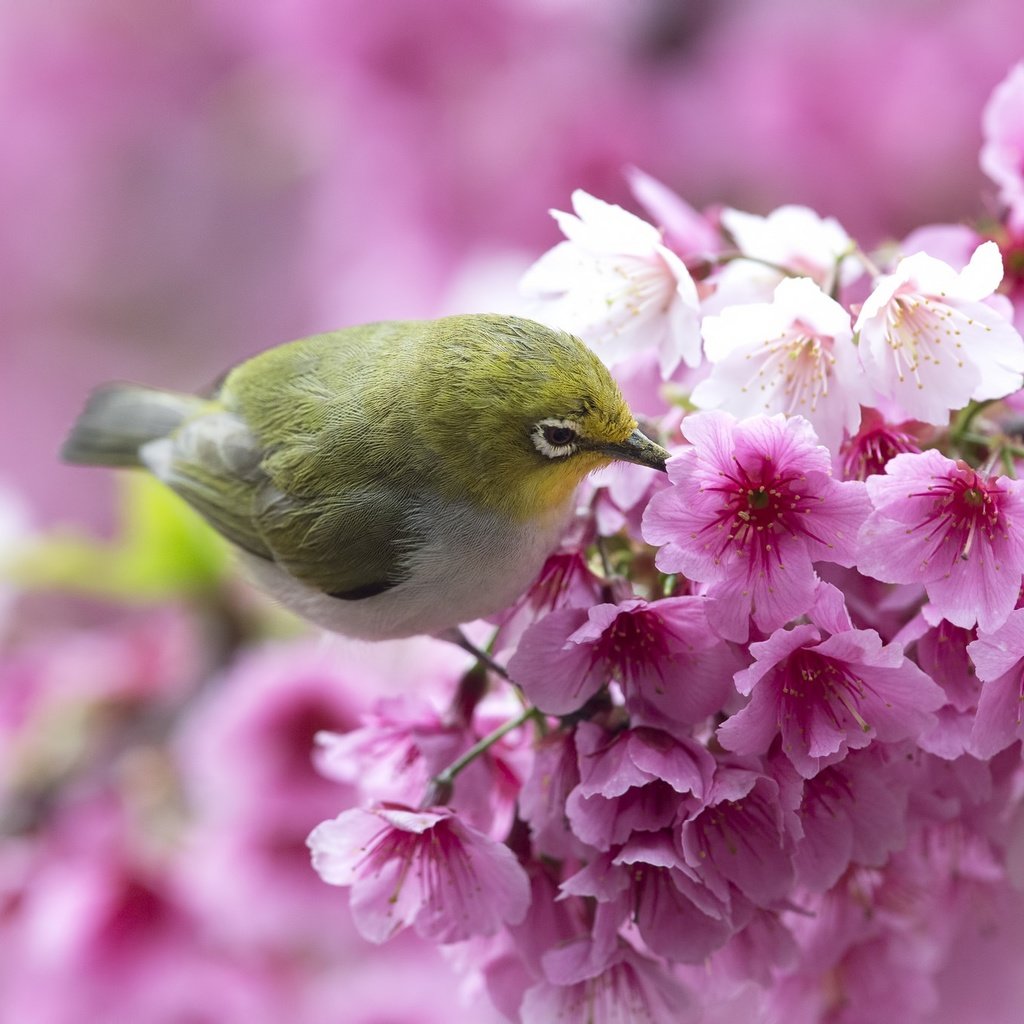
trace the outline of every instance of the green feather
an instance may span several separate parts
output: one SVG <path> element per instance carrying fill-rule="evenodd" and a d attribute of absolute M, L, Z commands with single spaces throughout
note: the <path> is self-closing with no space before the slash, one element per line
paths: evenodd
<path fill-rule="evenodd" d="M 432 321 L 378 323 L 311 337 L 264 352 L 230 371 L 216 396 L 161 438 L 141 447 L 140 459 L 229 539 L 259 557 L 273 560 L 297 578 L 326 593 L 359 598 L 399 584 L 421 542 L 423 518 L 454 502 L 467 503 L 519 523 L 541 518 L 563 506 L 584 474 L 609 460 L 592 449 L 558 461 L 540 455 L 529 436 L 544 417 L 570 417 L 593 445 L 624 442 L 636 424 L 605 367 L 579 340 L 524 319 L 475 314 Z"/>

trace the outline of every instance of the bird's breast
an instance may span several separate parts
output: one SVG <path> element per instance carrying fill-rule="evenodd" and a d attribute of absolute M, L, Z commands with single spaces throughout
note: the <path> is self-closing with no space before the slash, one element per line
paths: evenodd
<path fill-rule="evenodd" d="M 528 587 L 561 537 L 572 511 L 571 500 L 524 521 L 468 502 L 455 502 L 425 497 L 409 519 L 411 543 L 404 564 L 406 574 L 402 582 L 378 595 L 359 600 L 340 600 L 324 594 L 295 579 L 273 563 L 257 559 L 249 563 L 257 582 L 285 605 L 328 630 L 363 639 L 378 640 L 422 634 L 434 634 L 464 622 L 490 615 L 511 604 Z"/>

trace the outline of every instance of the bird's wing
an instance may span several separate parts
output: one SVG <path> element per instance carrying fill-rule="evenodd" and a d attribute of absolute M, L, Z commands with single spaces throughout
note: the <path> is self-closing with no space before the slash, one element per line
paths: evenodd
<path fill-rule="evenodd" d="M 153 474 L 187 502 L 226 538 L 252 554 L 265 558 L 273 558 L 272 553 L 261 535 L 252 513 L 253 496 L 266 478 L 260 465 L 262 453 L 257 441 L 241 419 L 211 403 L 207 412 L 189 420 L 167 436 L 143 445 L 139 453 L 141 461 Z"/>
<path fill-rule="evenodd" d="M 302 581 L 331 596 L 352 600 L 372 596 L 399 584 L 407 575 L 406 554 L 413 546 L 408 520 L 409 499 L 375 483 L 363 488 L 348 486 L 336 494 L 314 498 L 295 498 L 281 491 L 271 484 L 262 489 L 257 499 L 256 520 L 276 562 Z"/>
<path fill-rule="evenodd" d="M 281 475 L 268 473 L 265 449 L 240 416 L 221 408 L 190 420 L 170 436 L 143 446 L 141 459 L 154 474 L 191 505 L 219 532 L 249 553 L 276 562 L 300 580 L 325 593 L 348 599 L 373 596 L 404 579 L 405 511 L 409 506 L 404 496 L 388 492 L 384 486 L 356 487 L 346 483 L 332 493 L 296 495 L 281 487 Z"/>

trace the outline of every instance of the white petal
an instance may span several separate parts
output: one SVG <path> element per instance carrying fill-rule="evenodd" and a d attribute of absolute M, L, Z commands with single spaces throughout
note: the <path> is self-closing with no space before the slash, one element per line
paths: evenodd
<path fill-rule="evenodd" d="M 961 271 L 957 284 L 956 297 L 971 301 L 979 301 L 991 295 L 998 287 L 1002 279 L 1004 271 L 1002 256 L 996 243 L 990 240 L 983 243 L 975 250 L 967 266 Z"/>

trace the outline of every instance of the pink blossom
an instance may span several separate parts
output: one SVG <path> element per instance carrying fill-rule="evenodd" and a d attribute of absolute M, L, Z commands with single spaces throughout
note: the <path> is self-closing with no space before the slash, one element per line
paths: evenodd
<path fill-rule="evenodd" d="M 675 192 L 651 176 L 636 168 L 628 168 L 627 177 L 633 194 L 650 216 L 651 221 L 663 230 L 666 242 L 677 253 L 684 258 L 694 256 L 703 257 L 721 250 L 722 242 L 717 227 L 710 218 L 700 213 Z"/>
<path fill-rule="evenodd" d="M 920 448 L 912 436 L 898 426 L 890 425 L 877 410 L 870 408 L 865 410 L 860 428 L 854 436 L 847 439 L 841 449 L 842 474 L 844 479 L 866 480 L 868 476 L 882 473 L 890 459 L 903 452 L 919 452 Z"/>
<path fill-rule="evenodd" d="M 561 884 L 562 893 L 592 897 L 601 902 L 617 902 L 620 920 L 631 919 L 648 948 L 655 954 L 677 962 L 700 963 L 713 951 L 723 945 L 733 931 L 728 904 L 699 881 L 684 860 L 673 831 L 635 833 L 621 848 L 598 855 L 584 868 Z"/>
<path fill-rule="evenodd" d="M 989 633 L 1005 621 L 1016 603 L 1024 570 L 1024 482 L 1004 477 L 985 477 L 962 462 L 954 462 L 935 450 L 897 455 L 888 463 L 885 473 L 868 478 L 866 485 L 875 510 L 861 529 L 859 571 L 888 583 L 922 583 L 937 613 L 956 625 L 969 629 L 976 624 Z"/>
<path fill-rule="evenodd" d="M 714 763 L 707 751 L 695 741 L 674 738 L 665 732 L 645 727 L 633 728 L 611 735 L 593 722 L 581 722 L 575 732 L 581 780 L 567 798 L 566 811 L 572 830 L 582 841 L 601 850 L 623 843 L 636 831 L 658 831 L 671 825 L 691 804 L 700 802 L 711 783 Z"/>
<path fill-rule="evenodd" d="M 415 804 L 424 796 L 431 780 L 492 729 L 516 713 L 509 701 L 495 696 L 496 707 L 479 707 L 469 722 L 460 721 L 458 714 L 438 712 L 426 702 L 411 697 L 383 700 L 364 718 L 362 726 L 342 735 L 324 731 L 316 735 L 316 760 L 319 770 L 328 777 L 356 786 L 364 801 Z M 522 731 L 517 731 L 491 746 L 458 774 L 448 805 L 474 827 L 498 837 L 506 835 L 514 817 L 516 801 L 529 752 L 522 749 Z"/>
<path fill-rule="evenodd" d="M 566 607 L 588 607 L 601 599 L 601 580 L 590 570 L 580 550 L 581 542 L 577 537 L 571 550 L 559 550 L 548 557 L 536 579 L 525 593 L 507 609 L 495 616 L 500 628 L 494 643 L 494 650 L 501 651 L 515 646 L 526 629 L 549 612 Z"/>
<path fill-rule="evenodd" d="M 981 688 L 968 653 L 968 646 L 976 637 L 976 629 L 967 630 L 941 618 L 936 626 L 929 626 L 923 614 L 909 624 L 896 638 L 908 647 L 916 635 L 914 651 L 917 663 L 944 691 L 945 703 L 935 711 L 936 720 L 934 725 L 924 730 L 918 738 L 918 744 L 924 750 L 948 760 L 953 760 L 970 751 L 970 742 Z"/>
<path fill-rule="evenodd" d="M 351 809 L 320 825 L 308 836 L 314 867 L 327 884 L 352 887 L 351 906 L 355 925 L 367 940 L 380 943 L 411 924 L 421 936 L 441 943 L 456 942 L 474 935 L 489 935 L 505 924 L 521 921 L 529 903 L 529 881 L 510 850 L 463 823 L 445 807 L 420 812 L 395 804 L 380 804 L 369 810 Z"/>
<path fill-rule="evenodd" d="M 978 246 L 966 267 L 959 272 L 940 260 L 920 252 L 900 261 L 893 273 L 880 278 L 862 307 L 854 329 L 859 333 L 859 351 L 868 381 L 880 394 L 897 402 L 908 417 L 944 426 L 951 410 L 961 409 L 968 401 L 1001 398 L 1019 389 L 1024 381 L 1024 341 L 1009 320 L 986 303 L 1003 279 L 1003 264 L 997 245 L 990 241 Z"/>
<path fill-rule="evenodd" d="M 720 410 L 691 415 L 682 426 L 693 446 L 668 462 L 669 478 L 675 486 L 654 496 L 644 516 L 644 535 L 650 543 L 661 545 L 656 565 L 665 572 L 682 572 L 691 579 L 708 583 L 708 618 L 713 628 L 728 640 L 745 641 L 751 614 L 757 627 L 767 633 L 807 610 L 813 601 L 817 579 L 812 562 L 822 560 L 851 566 L 856 558 L 856 534 L 870 508 L 862 483 L 833 481 L 829 451 L 819 445 L 810 425 L 802 417 L 762 416 L 740 421 Z"/>
<path fill-rule="evenodd" d="M 986 239 L 973 228 L 965 224 L 939 224 L 924 225 L 913 230 L 902 241 L 899 247 L 901 254 L 906 255 L 923 252 L 944 262 L 958 272 L 964 269 L 979 246 Z"/>
<path fill-rule="evenodd" d="M 725 764 L 717 767 L 713 784 L 701 806 L 693 808 L 682 825 L 681 842 L 685 862 L 708 888 L 722 900 L 731 901 L 733 888 L 757 906 L 769 906 L 785 898 L 794 882 L 793 854 L 794 850 L 792 815 L 780 805 L 778 783 L 752 768 Z"/>
<path fill-rule="evenodd" d="M 520 1010 L 522 1024 L 550 1024 L 554 1021 L 585 1021 L 591 1024 L 687 1024 L 697 1020 L 699 1014 L 692 993 L 660 964 L 639 954 L 623 943 L 601 971 L 585 979 L 565 984 L 545 980 L 527 991 Z"/>
<path fill-rule="evenodd" d="M 851 752 L 842 762 L 825 768 L 804 783 L 799 813 L 803 834 L 796 847 L 794 858 L 798 882 L 812 891 L 825 891 L 834 885 L 851 864 L 881 867 L 891 853 L 905 843 L 908 786 L 893 778 L 886 757 L 873 749 Z"/>
<path fill-rule="evenodd" d="M 883 645 L 876 631 L 848 629 L 823 638 L 817 626 L 806 624 L 776 631 L 767 641 L 750 644 L 755 663 L 735 676 L 739 692 L 752 695 L 749 703 L 719 727 L 717 736 L 724 747 L 742 754 L 764 754 L 779 735 L 782 750 L 803 778 L 812 778 L 825 766 L 842 760 L 848 751 L 865 747 L 874 739 L 894 741 L 916 736 L 933 721 L 930 713 L 944 702 L 940 689 L 905 656 L 901 644 Z"/>
<path fill-rule="evenodd" d="M 630 536 L 639 540 L 642 514 L 652 495 L 669 484 L 664 474 L 652 473 L 644 467 L 623 462 L 617 462 L 591 475 L 586 482 L 593 489 L 592 504 L 594 523 L 599 535 L 606 537 L 613 536 L 625 527 Z"/>
<path fill-rule="evenodd" d="M 525 863 L 531 886 L 531 896 L 528 910 L 522 921 L 491 938 L 470 940 L 463 948 L 470 963 L 480 967 L 489 997 L 509 1020 L 516 1020 L 526 990 L 545 977 L 544 960 L 551 950 L 573 943 L 594 917 L 581 899 L 559 899 L 557 872 L 552 863 L 534 860 Z"/>
<path fill-rule="evenodd" d="M 990 758 L 1018 739 L 1024 739 L 1024 626 L 1024 608 L 1017 608 L 995 631 L 983 633 L 966 648 L 983 684 L 971 738 L 972 753 L 981 758 Z"/>
<path fill-rule="evenodd" d="M 980 163 L 983 170 L 1000 188 L 1000 198 L 1010 210 L 1024 211 L 1024 61 L 1015 65 L 993 92 L 983 113 L 984 142 L 980 154 Z"/>
<path fill-rule="evenodd" d="M 751 412 L 798 414 L 809 420 L 822 443 L 836 453 L 845 433 L 855 433 L 861 418 L 860 404 L 870 402 L 870 392 L 864 388 L 848 312 L 809 278 L 786 278 L 777 285 L 771 302 L 727 306 L 718 316 L 706 316 L 702 323 L 705 354 L 712 366 L 710 376 L 698 383 L 690 398 L 700 408 L 721 408 L 738 415 Z"/>
<path fill-rule="evenodd" d="M 565 811 L 568 795 L 580 781 L 574 734 L 568 731 L 557 730 L 539 740 L 536 745 L 532 770 L 526 779 L 519 794 L 518 809 L 523 820 L 528 824 L 535 851 L 544 856 L 563 859 L 574 853 L 583 853 L 584 846 L 570 831 Z"/>
<path fill-rule="evenodd" d="M 720 707 L 730 690 L 729 679 L 738 666 L 734 654 L 708 629 L 704 599 L 690 595 L 649 602 L 640 599 L 556 612 L 529 629 L 509 664 L 509 671 L 534 705 L 551 714 L 565 714 L 578 709 L 612 678 L 621 684 L 629 710 L 657 721 L 661 717 L 692 725 Z"/>

